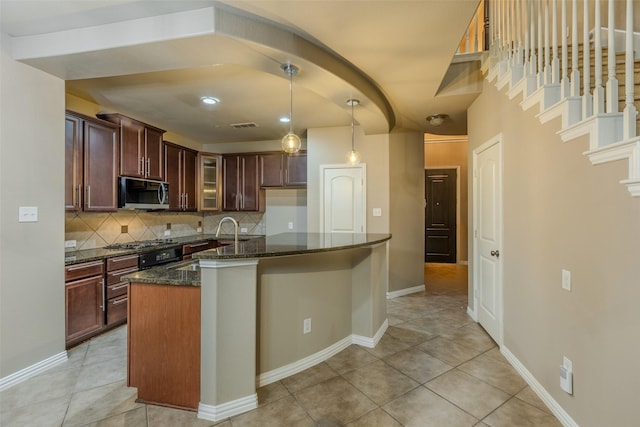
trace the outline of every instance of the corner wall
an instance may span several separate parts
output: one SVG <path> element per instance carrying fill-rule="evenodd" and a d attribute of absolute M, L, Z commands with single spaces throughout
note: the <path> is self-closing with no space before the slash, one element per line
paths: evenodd
<path fill-rule="evenodd" d="M 64 226 L 64 112 L 65 108 L 64 81 L 13 60 L 7 52 L 7 36 L 3 33 L 0 57 L 1 74 L 0 115 L 0 358 L 0 378 L 4 378 L 21 370 L 65 351 Z M 18 206 L 38 206 L 38 222 L 18 223 Z"/>
<path fill-rule="evenodd" d="M 640 198 L 633 198 L 619 181 L 626 177 L 626 161 L 593 166 L 582 153 L 588 149 L 586 138 L 563 144 L 557 134 L 560 119 L 541 125 L 536 117 L 534 109 L 524 112 L 518 105 L 518 99 L 511 101 L 492 84 L 485 83 L 484 90 L 469 110 L 469 152 L 502 132 L 504 148 L 504 247 L 500 249 L 503 261 L 504 345 L 526 368 L 559 405 L 582 427 L 637 425 L 638 386 L 640 379 L 637 304 L 640 298 Z M 564 355 L 573 361 L 573 397 L 560 390 L 558 371 Z M 473 305 L 473 233 L 470 233 L 469 302 Z M 561 269 L 571 270 L 572 290 L 568 292 L 561 289 Z M 472 197 L 470 197 L 469 224 L 473 224 Z M 471 196 L 473 188 L 470 179 L 469 190 Z"/>
<path fill-rule="evenodd" d="M 415 132 L 402 132 L 398 131 L 390 133 L 389 152 L 389 180 L 391 213 L 390 218 L 390 231 L 393 236 L 389 243 L 389 291 L 395 291 L 424 285 L 424 244 L 425 238 L 424 227 L 425 223 L 424 172 L 424 147 L 423 134 Z"/>

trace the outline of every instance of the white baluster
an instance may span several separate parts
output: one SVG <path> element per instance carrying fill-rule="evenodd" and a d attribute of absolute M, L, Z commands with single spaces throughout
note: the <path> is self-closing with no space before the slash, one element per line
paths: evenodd
<path fill-rule="evenodd" d="M 633 31 L 633 0 L 627 0 L 626 15 L 625 61 L 625 108 L 623 112 L 623 139 L 628 140 L 636 136 L 636 126 L 637 110 L 634 104 L 634 54 Z"/>
<path fill-rule="evenodd" d="M 540 1 L 538 1 L 537 20 L 538 46 L 538 78 L 537 80 L 539 88 L 544 84 L 544 59 L 543 44 L 543 40 L 542 19 L 543 21 L 542 7 Z"/>
<path fill-rule="evenodd" d="M 562 44 L 561 53 L 562 57 L 561 62 L 561 88 L 562 98 L 566 98 L 570 95 L 570 91 L 568 75 L 568 52 L 567 29 L 567 8 L 566 6 L 567 0 L 561 0 L 561 32 Z"/>
<path fill-rule="evenodd" d="M 530 4 L 530 0 L 524 0 L 525 4 L 522 10 L 523 14 L 522 19 L 522 30 L 524 33 L 524 65 L 525 75 L 528 74 L 530 49 L 529 42 L 529 32 L 527 26 L 528 22 L 528 16 Z"/>
<path fill-rule="evenodd" d="M 609 0 L 608 7 L 608 45 L 608 79 L 606 85 L 606 109 L 607 113 L 614 113 L 619 111 L 618 105 L 619 99 L 618 86 L 619 84 L 616 75 L 616 59 L 615 36 L 614 29 L 615 25 L 614 20 L 614 8 L 615 0 Z"/>
<path fill-rule="evenodd" d="M 550 35 L 549 12 L 549 0 L 545 0 L 544 3 L 544 67 L 543 71 L 544 75 L 543 78 L 544 84 L 551 84 L 550 52 Z"/>
<path fill-rule="evenodd" d="M 590 49 L 589 26 L 589 0 L 584 0 L 583 3 L 583 72 L 584 76 L 583 81 L 583 110 L 582 117 L 585 119 L 593 114 L 593 102 L 590 85 Z"/>
<path fill-rule="evenodd" d="M 595 38 L 594 42 L 595 56 L 595 85 L 593 95 L 594 114 L 598 115 L 604 113 L 604 92 L 602 76 L 602 58 L 603 52 L 602 52 L 601 29 L 601 9 L 600 0 L 595 0 L 595 11 L 594 18 Z"/>
<path fill-rule="evenodd" d="M 577 0 L 574 0 L 572 4 L 572 41 L 571 39 L 572 47 L 572 61 L 571 84 L 571 95 L 575 97 L 580 96 L 580 76 L 578 60 L 578 52 L 579 48 L 578 39 L 578 28 L 577 5 Z"/>
<path fill-rule="evenodd" d="M 530 38 L 531 46 L 530 75 L 532 76 L 537 74 L 537 62 L 538 48 L 536 41 L 536 24 L 535 26 L 536 18 L 536 11 L 535 4 L 534 0 L 530 3 Z"/>
<path fill-rule="evenodd" d="M 557 0 L 553 0 L 552 3 L 552 61 L 551 60 L 552 68 L 552 84 L 560 84 L 559 66 L 560 67 L 558 55 L 558 46 L 557 23 Z"/>

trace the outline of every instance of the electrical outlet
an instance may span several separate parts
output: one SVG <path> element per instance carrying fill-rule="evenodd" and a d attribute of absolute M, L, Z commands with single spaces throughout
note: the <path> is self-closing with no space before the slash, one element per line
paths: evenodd
<path fill-rule="evenodd" d="M 288 222 L 288 228 L 289 230 L 293 230 L 294 228 L 294 223 L 292 222 Z"/>
<path fill-rule="evenodd" d="M 562 390 L 569 394 L 573 395 L 573 388 L 572 379 L 573 381 L 572 362 L 565 356 L 563 356 L 563 363 L 560 367 L 560 386 Z"/>
<path fill-rule="evenodd" d="M 77 244 L 76 240 L 66 240 L 64 243 L 64 247 L 67 248 L 75 248 Z"/>
<path fill-rule="evenodd" d="M 571 272 L 567 270 L 563 269 L 562 272 L 562 289 L 569 291 L 571 291 Z"/>
<path fill-rule="evenodd" d="M 197 227 L 197 231 L 198 233 L 202 232 L 202 227 Z"/>
<path fill-rule="evenodd" d="M 247 233 L 248 231 L 248 229 L 244 227 L 241 227 L 240 230 L 241 233 Z"/>
<path fill-rule="evenodd" d="M 307 334 L 311 332 L 311 318 L 306 318 L 308 319 L 304 319 L 303 324 L 303 334 Z"/>
<path fill-rule="evenodd" d="M 171 230 L 165 230 L 164 232 L 164 236 L 170 236 L 171 234 Z"/>

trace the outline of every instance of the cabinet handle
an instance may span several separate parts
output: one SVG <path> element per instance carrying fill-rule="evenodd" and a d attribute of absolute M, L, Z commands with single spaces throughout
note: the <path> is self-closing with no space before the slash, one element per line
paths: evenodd
<path fill-rule="evenodd" d="M 128 286 L 128 283 L 125 283 L 125 284 L 118 286 L 111 286 L 110 290 L 111 289 L 113 291 L 124 288 Z"/>
<path fill-rule="evenodd" d="M 147 166 L 146 171 L 146 176 L 149 176 L 150 174 L 150 158 L 147 158 L 146 161 Z"/>
<path fill-rule="evenodd" d="M 140 162 L 141 164 L 139 165 L 138 174 L 145 176 L 144 169 L 145 169 L 144 162 L 144 157 L 142 157 L 140 158 Z"/>
<path fill-rule="evenodd" d="M 113 300 L 112 305 L 116 305 L 124 303 L 126 303 L 128 299 L 128 297 L 123 298 L 118 300 Z"/>
<path fill-rule="evenodd" d="M 209 242 L 205 242 L 203 243 L 196 244 L 192 244 L 186 245 L 190 248 L 195 248 L 207 245 L 209 245 Z"/>
<path fill-rule="evenodd" d="M 68 271 L 72 271 L 90 267 L 98 266 L 102 264 L 102 261 L 97 261 L 89 264 L 85 263 L 73 266 L 66 267 L 66 268 Z"/>
<path fill-rule="evenodd" d="M 102 302 L 102 306 L 101 306 L 103 313 L 105 310 L 105 291 L 104 286 L 105 282 L 104 277 L 101 281 L 101 286 Z"/>
<path fill-rule="evenodd" d="M 87 207 L 90 208 L 91 208 L 91 188 L 89 184 L 87 187 Z"/>
<path fill-rule="evenodd" d="M 114 262 L 118 262 L 127 261 L 136 258 L 138 258 L 138 255 L 130 255 L 132 256 L 128 256 L 116 258 L 111 258 L 110 261 L 116 263 Z"/>
<path fill-rule="evenodd" d="M 185 193 L 185 202 L 184 209 L 187 210 L 188 208 L 188 193 Z"/>
<path fill-rule="evenodd" d="M 184 195 L 182 192 L 179 196 L 179 209 L 182 210 L 184 204 L 183 201 Z"/>

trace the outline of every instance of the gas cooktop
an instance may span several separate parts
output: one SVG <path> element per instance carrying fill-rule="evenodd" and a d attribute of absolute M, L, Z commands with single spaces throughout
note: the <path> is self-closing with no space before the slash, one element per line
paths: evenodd
<path fill-rule="evenodd" d="M 153 247 L 166 244 L 176 243 L 175 239 L 156 239 L 154 240 L 136 241 L 121 243 L 115 243 L 105 246 L 104 249 L 139 249 L 144 248 Z"/>

